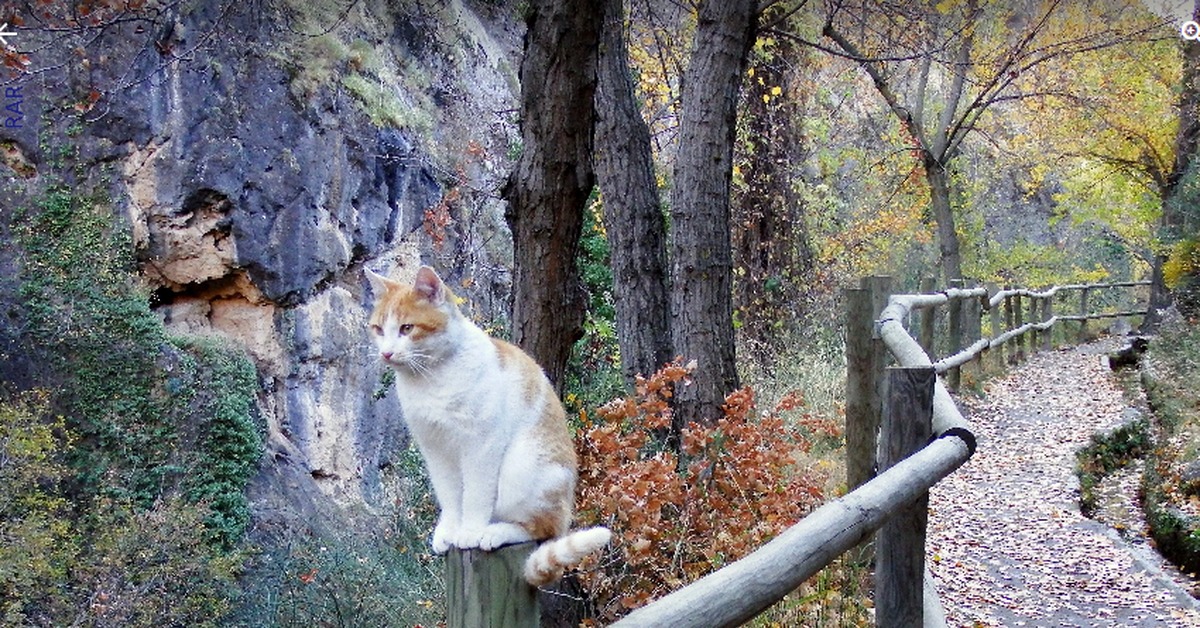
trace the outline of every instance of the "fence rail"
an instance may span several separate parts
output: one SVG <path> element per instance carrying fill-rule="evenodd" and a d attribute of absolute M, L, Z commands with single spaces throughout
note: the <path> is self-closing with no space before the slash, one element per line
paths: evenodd
<path fill-rule="evenodd" d="M 666 626 L 703 628 L 740 625 L 778 601 L 828 564 L 879 531 L 876 573 L 877 625 L 944 625 L 944 615 L 923 559 L 927 490 L 967 461 L 975 451 L 976 439 L 949 392 L 959 384 L 960 369 L 973 361 L 982 366 L 988 354 L 996 355 L 999 367 L 1022 360 L 1028 353 L 1051 348 L 1051 331 L 1060 321 L 1078 321 L 1077 341 L 1086 338 L 1088 320 L 1143 315 L 1146 311 L 1089 312 L 1090 297 L 1097 291 L 1145 286 L 1149 281 L 1055 286 L 1042 290 L 951 287 L 936 293 L 926 281 L 924 294 L 891 294 L 891 279 L 871 276 L 845 294 L 847 381 L 846 411 L 847 479 L 851 492 L 817 509 L 753 553 L 624 617 L 614 627 Z M 949 354 L 935 362 L 930 356 L 934 343 L 936 309 L 946 306 Z M 1054 315 L 1056 296 L 1073 291 L 1080 292 L 1078 314 Z M 921 312 L 919 341 L 908 332 L 908 324 L 914 312 Z M 990 318 L 990 336 L 983 335 L 983 313 Z M 497 623 L 488 626 L 530 626 L 535 624 Z M 488 560 L 489 553 L 473 554 L 476 560 Z M 465 601 L 447 600 L 450 608 Z M 889 354 L 897 366 L 887 368 Z"/>

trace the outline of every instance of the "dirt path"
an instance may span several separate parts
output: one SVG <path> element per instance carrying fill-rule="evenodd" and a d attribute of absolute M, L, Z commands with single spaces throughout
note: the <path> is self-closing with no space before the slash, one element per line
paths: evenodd
<path fill-rule="evenodd" d="M 989 383 L 986 399 L 963 404 L 980 442 L 974 458 L 931 491 L 931 512 L 927 547 L 932 571 L 951 626 L 1200 626 L 1200 608 L 1152 553 L 1125 541 L 1108 527 L 1083 517 L 1078 508 L 1078 482 L 1074 474 L 1074 452 L 1087 443 L 1092 433 L 1119 425 L 1126 404 L 1107 367 L 1102 344 L 1041 354 L 1007 376 Z"/>

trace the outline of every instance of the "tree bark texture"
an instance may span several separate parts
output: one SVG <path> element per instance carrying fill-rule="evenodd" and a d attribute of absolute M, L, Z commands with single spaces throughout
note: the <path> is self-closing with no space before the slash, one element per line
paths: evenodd
<path fill-rule="evenodd" d="M 945 284 L 949 285 L 951 281 L 962 279 L 962 262 L 953 209 L 951 205 L 949 175 L 944 164 L 930 157 L 925 159 L 925 176 L 930 189 L 931 206 L 937 229 L 942 272 Z"/>
<path fill-rule="evenodd" d="M 506 216 L 513 236 L 515 265 L 513 286 L 512 329 L 514 342 L 540 363 L 555 386 L 561 393 L 566 365 L 573 345 L 581 336 L 586 299 L 576 264 L 585 206 L 595 182 L 592 157 L 597 54 L 602 4 L 600 0 L 532 0 L 528 12 L 524 57 L 520 68 L 522 155 L 502 194 L 509 204 Z"/>
<path fill-rule="evenodd" d="M 700 6 L 693 48 L 681 93 L 682 110 L 671 200 L 672 226 L 670 240 L 672 293 L 671 298 L 673 343 L 676 353 L 699 364 L 691 385 L 678 390 L 677 430 L 690 420 L 711 424 L 721 416 L 724 396 L 737 387 L 731 289 L 732 261 L 730 238 L 730 202 L 733 144 L 736 134 L 736 107 L 744 64 L 756 30 L 756 3 L 752 0 L 708 0 Z"/>
<path fill-rule="evenodd" d="M 595 140 L 597 177 L 603 195 L 604 223 L 610 247 L 610 264 L 613 274 L 617 332 L 622 368 L 627 384 L 632 387 L 636 375 L 650 375 L 671 358 L 670 309 L 668 294 L 665 219 L 658 194 L 652 159 L 651 135 L 636 103 L 624 32 L 624 0 L 604 0 L 604 16 L 599 57 Z"/>
<path fill-rule="evenodd" d="M 779 325 L 794 322 L 801 307 L 801 286 L 805 285 L 812 272 L 814 255 L 805 220 L 805 204 L 797 190 L 796 156 L 804 153 L 803 132 L 804 113 L 796 86 L 797 72 L 796 60 L 802 57 L 791 40 L 784 37 L 768 49 L 763 62 L 753 65 L 754 73 L 746 88 L 745 118 L 737 156 L 738 163 L 743 164 L 744 192 L 735 195 L 732 231 L 734 262 L 739 278 L 735 286 L 734 306 L 742 323 L 740 333 L 752 342 L 741 345 L 749 350 L 754 361 L 767 365 L 773 360 L 786 339 L 778 333 Z"/>

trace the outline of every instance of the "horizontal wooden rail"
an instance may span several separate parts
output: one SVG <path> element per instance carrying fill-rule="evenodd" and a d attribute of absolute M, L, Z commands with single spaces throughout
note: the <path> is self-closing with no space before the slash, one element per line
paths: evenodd
<path fill-rule="evenodd" d="M 661 627 L 698 628 L 739 626 L 781 599 L 844 552 L 856 546 L 881 526 L 894 511 L 912 502 L 969 458 L 973 448 L 967 441 L 955 434 L 940 438 L 847 495 L 824 505 L 751 554 L 630 614 L 612 626 L 617 627 Z"/>
<path fill-rule="evenodd" d="M 1017 328 L 1008 331 L 995 338 L 986 341 L 988 344 L 988 348 L 993 348 L 1001 345 L 1017 337 L 1033 331 L 1045 331 L 1050 329 L 1060 320 L 1070 319 L 1069 317 L 1061 316 L 1057 316 L 1045 321 L 1038 323 L 1027 323 Z"/>
<path fill-rule="evenodd" d="M 1054 286 L 1043 291 L 1035 291 L 1023 288 L 1002 290 L 991 296 L 988 302 L 990 308 L 994 308 L 1001 303 L 1008 297 L 1017 296 L 1042 299 L 1054 297 L 1061 291 L 1102 289 L 1111 288 L 1146 286 L 1150 285 L 1151 281 L 1132 281 L 1130 282 L 1098 283 L 1088 284 L 1074 284 L 1059 286 Z"/>
<path fill-rule="evenodd" d="M 933 366 L 939 374 L 947 371 L 952 368 L 961 366 L 975 359 L 985 350 L 989 349 L 991 345 L 990 340 L 981 338 L 970 346 L 955 354 L 942 359 L 934 363 Z"/>
<path fill-rule="evenodd" d="M 965 298 L 986 296 L 986 289 L 979 288 L 970 290 L 952 290 L 934 295 L 897 295 L 890 298 L 877 323 L 879 337 L 900 366 L 910 367 L 935 365 L 918 342 L 909 335 L 904 325 L 911 310 L 917 307 L 929 307 L 948 302 L 952 298 Z M 939 378 L 935 386 L 933 425 L 935 434 L 941 435 L 952 429 L 966 430 L 969 434 L 968 425 L 950 396 L 949 392 Z"/>
<path fill-rule="evenodd" d="M 1083 316 L 1077 315 L 1064 315 L 1056 316 L 1057 320 L 1066 321 L 1081 321 L 1095 319 L 1146 316 L 1146 310 L 1139 310 L 1137 311 L 1130 311 L 1103 313 L 1097 313 Z"/>

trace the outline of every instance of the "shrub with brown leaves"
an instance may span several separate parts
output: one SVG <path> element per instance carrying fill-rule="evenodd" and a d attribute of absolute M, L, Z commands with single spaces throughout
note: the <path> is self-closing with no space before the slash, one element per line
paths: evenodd
<path fill-rule="evenodd" d="M 649 378 L 638 378 L 635 396 L 614 400 L 597 411 L 595 420 L 581 412 L 579 517 L 584 524 L 604 524 L 614 531 L 614 542 L 599 564 L 583 576 L 596 600 L 601 620 L 609 621 L 744 556 L 804 516 L 822 500 L 826 477 L 805 463 L 813 434 L 838 430 L 835 424 L 812 420 L 807 415 L 789 416 L 804 405 L 799 393 L 788 394 L 771 412 L 759 413 L 752 388 L 745 387 L 727 396 L 723 417 L 712 427 L 691 423 L 683 431 L 678 452 L 663 444 L 673 416 L 670 401 L 675 386 L 686 385 L 691 369 L 675 361 Z"/>

